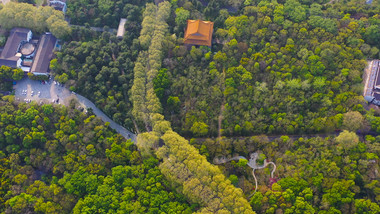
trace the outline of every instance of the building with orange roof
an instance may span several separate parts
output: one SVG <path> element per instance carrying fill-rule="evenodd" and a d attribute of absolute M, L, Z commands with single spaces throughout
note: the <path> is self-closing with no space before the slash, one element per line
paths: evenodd
<path fill-rule="evenodd" d="M 193 20 L 187 20 L 187 28 L 185 32 L 184 41 L 185 44 L 193 45 L 206 46 L 211 46 L 212 37 L 213 31 L 213 27 L 214 23 L 209 21 Z"/>

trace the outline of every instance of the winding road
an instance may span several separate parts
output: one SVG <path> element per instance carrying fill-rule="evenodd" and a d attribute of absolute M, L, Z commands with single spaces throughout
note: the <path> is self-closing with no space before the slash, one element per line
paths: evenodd
<path fill-rule="evenodd" d="M 108 122 L 110 123 L 110 127 L 117 131 L 117 132 L 123 136 L 127 139 L 131 139 L 134 142 L 136 142 L 136 135 L 123 127 L 112 120 L 99 109 L 95 106 L 96 105 L 86 98 L 78 94 L 76 94 L 76 96 L 79 102 L 88 108 L 91 108 L 96 116 L 101 118 L 104 122 Z"/>
<path fill-rule="evenodd" d="M 65 105 L 69 105 L 71 99 L 75 99 L 79 102 L 81 106 L 87 109 L 91 108 L 94 114 L 105 122 L 108 122 L 110 127 L 127 139 L 131 139 L 132 141 L 136 143 L 136 135 L 115 122 L 111 119 L 103 112 L 95 106 L 95 104 L 88 99 L 78 94 L 72 93 L 66 88 L 60 85 L 56 84 L 53 80 L 47 81 L 47 83 L 43 84 L 39 81 L 30 80 L 27 76 L 14 85 L 15 93 L 15 97 L 17 101 L 21 101 L 28 102 L 35 101 L 41 104 L 46 103 L 51 103 L 53 102 Z"/>

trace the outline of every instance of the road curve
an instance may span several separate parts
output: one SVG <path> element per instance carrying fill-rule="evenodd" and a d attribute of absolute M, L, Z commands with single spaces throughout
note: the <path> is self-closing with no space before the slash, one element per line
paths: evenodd
<path fill-rule="evenodd" d="M 127 139 L 131 139 L 134 142 L 136 142 L 136 135 L 115 122 L 106 115 L 99 109 L 95 106 L 96 105 L 86 98 L 78 94 L 76 94 L 76 96 L 79 102 L 88 108 L 91 108 L 96 116 L 100 118 L 105 122 L 109 122 L 110 123 L 110 127 Z"/>

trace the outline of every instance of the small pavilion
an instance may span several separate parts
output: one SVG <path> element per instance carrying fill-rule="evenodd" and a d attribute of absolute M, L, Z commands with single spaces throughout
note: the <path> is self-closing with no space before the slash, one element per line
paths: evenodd
<path fill-rule="evenodd" d="M 185 33 L 184 39 L 184 43 L 190 45 L 207 46 L 211 47 L 213 28 L 214 23 L 209 21 L 193 20 L 187 20 L 187 27 Z"/>

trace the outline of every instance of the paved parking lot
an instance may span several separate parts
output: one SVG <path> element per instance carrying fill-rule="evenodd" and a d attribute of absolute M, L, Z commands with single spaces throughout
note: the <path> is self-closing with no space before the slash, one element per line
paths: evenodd
<path fill-rule="evenodd" d="M 54 102 L 57 103 L 66 105 L 68 101 L 68 97 L 72 95 L 70 91 L 64 87 L 54 84 L 53 80 L 46 81 L 44 85 L 41 81 L 37 81 L 31 80 L 26 77 L 19 81 L 18 80 L 16 85 L 14 85 L 15 92 L 15 96 L 17 100 L 27 102 L 32 101 L 36 101 L 40 103 L 52 103 L 53 100 L 59 102 Z"/>

